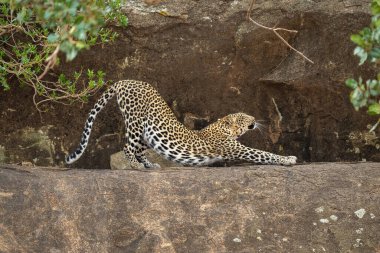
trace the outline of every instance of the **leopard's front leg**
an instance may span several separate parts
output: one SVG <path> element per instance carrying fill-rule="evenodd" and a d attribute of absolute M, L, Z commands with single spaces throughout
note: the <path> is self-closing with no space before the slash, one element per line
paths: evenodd
<path fill-rule="evenodd" d="M 228 160 L 239 160 L 247 162 L 252 162 L 258 164 L 265 164 L 284 165 L 288 166 L 296 164 L 297 157 L 293 156 L 283 156 L 260 150 L 247 147 L 234 140 L 233 141 L 233 150 L 225 150 L 224 157 Z"/>

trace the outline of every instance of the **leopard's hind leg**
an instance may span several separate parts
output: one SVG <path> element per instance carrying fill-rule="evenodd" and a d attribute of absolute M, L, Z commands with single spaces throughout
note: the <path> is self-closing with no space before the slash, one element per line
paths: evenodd
<path fill-rule="evenodd" d="M 136 159 L 141 163 L 144 164 L 145 168 L 160 168 L 161 166 L 157 163 L 151 163 L 145 155 L 144 152 L 149 148 L 143 140 L 140 140 L 139 142 L 140 146 L 137 149 L 135 155 Z"/>
<path fill-rule="evenodd" d="M 132 168 L 133 169 L 141 169 L 145 168 L 144 164 L 140 163 L 136 158 L 135 155 L 135 151 L 133 147 L 128 143 L 126 143 L 123 149 L 124 153 L 126 157 L 129 161 Z"/>
<path fill-rule="evenodd" d="M 127 119 L 125 122 L 126 128 L 126 133 L 125 135 L 126 143 L 124 147 L 124 152 L 126 157 L 131 163 L 132 168 L 142 169 L 143 168 L 160 168 L 160 165 L 156 163 L 151 163 L 143 153 L 149 148 L 144 141 L 142 137 L 143 135 L 143 129 L 141 121 L 133 122 L 129 122 L 129 124 Z"/>
<path fill-rule="evenodd" d="M 129 160 L 133 169 L 142 169 L 146 167 L 145 162 L 144 164 L 143 160 L 140 160 L 141 155 L 144 150 L 144 147 L 140 144 L 140 140 L 142 135 L 143 130 L 139 126 L 138 122 L 128 122 L 128 117 L 126 117 L 125 124 L 126 127 L 125 132 L 125 140 L 126 142 L 123 150 L 127 159 Z"/>

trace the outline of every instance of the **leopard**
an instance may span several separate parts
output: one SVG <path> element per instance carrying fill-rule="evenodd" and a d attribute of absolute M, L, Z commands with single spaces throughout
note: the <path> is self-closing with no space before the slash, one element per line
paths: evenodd
<path fill-rule="evenodd" d="M 88 144 L 94 121 L 99 113 L 111 99 L 115 96 L 125 124 L 125 144 L 123 148 L 125 156 L 130 162 L 131 169 L 160 168 L 159 164 L 150 162 L 145 155 L 146 149 L 152 149 L 166 159 L 187 166 L 207 166 L 225 160 L 248 160 L 256 163 L 289 165 L 294 163 L 294 158 L 284 158 L 264 151 L 254 150 L 232 141 L 236 136 L 241 135 L 249 129 L 254 128 L 254 118 L 250 125 L 246 123 L 223 125 L 222 122 L 227 121 L 222 119 L 200 131 L 190 130 L 177 120 L 176 116 L 155 88 L 147 82 L 134 80 L 120 80 L 107 89 L 96 102 L 88 115 L 78 148 L 64 159 L 67 164 L 72 164 L 82 156 Z"/>
<path fill-rule="evenodd" d="M 222 160 L 221 156 L 212 152 L 212 147 L 195 133 L 187 128 L 177 120 L 173 112 L 168 105 L 153 86 L 147 82 L 134 80 L 122 80 L 115 83 L 105 91 L 97 101 L 91 110 L 86 121 L 79 146 L 74 152 L 65 157 L 66 164 L 71 164 L 78 160 L 82 155 L 87 147 L 94 122 L 98 114 L 108 102 L 112 98 L 116 95 L 118 105 L 124 120 L 125 128 L 125 144 L 123 148 L 125 156 L 130 162 L 131 169 L 154 168 L 160 168 L 159 164 L 150 162 L 144 154 L 147 149 L 152 149 L 159 154 L 169 160 L 188 166 L 206 166 Z"/>
<path fill-rule="evenodd" d="M 259 124 L 254 117 L 245 113 L 240 112 L 238 113 L 230 114 L 219 119 L 215 122 L 204 128 L 196 132 L 198 136 L 204 140 L 213 147 L 212 152 L 220 154 L 225 162 L 245 162 L 257 164 L 290 165 L 296 164 L 297 158 L 296 156 L 283 156 L 260 150 L 248 147 L 240 143 L 237 139 L 250 130 L 258 129 Z"/>

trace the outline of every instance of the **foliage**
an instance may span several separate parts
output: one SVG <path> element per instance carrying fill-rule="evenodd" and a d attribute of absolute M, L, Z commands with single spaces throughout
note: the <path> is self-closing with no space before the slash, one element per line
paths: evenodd
<path fill-rule="evenodd" d="M 100 70 L 96 71 L 92 70 L 85 71 L 88 84 L 80 86 L 78 83 L 83 71 L 76 72 L 70 77 L 60 74 L 53 77 L 46 75 L 53 67 L 60 63 L 59 52 L 63 54 L 67 61 L 73 60 L 81 50 L 86 49 L 98 43 L 104 43 L 115 40 L 117 33 L 105 27 L 106 24 L 112 24 L 126 26 L 128 21 L 125 15 L 121 14 L 122 0 L 9 0 L 0 0 L 0 41 L 1 45 L 0 52 L 0 86 L 6 91 L 11 89 L 11 83 L 15 83 L 15 80 L 22 85 L 32 86 L 34 90 L 34 101 L 37 107 L 43 102 L 56 101 L 64 103 L 76 100 L 84 101 L 104 84 L 104 72 Z"/>
<path fill-rule="evenodd" d="M 353 34 L 350 39 L 357 45 L 354 51 L 354 55 L 358 56 L 360 60 L 359 65 L 361 65 L 367 61 L 372 63 L 377 66 L 380 62 L 380 0 L 372 0 L 371 7 L 372 19 L 369 27 L 364 28 L 357 34 Z M 380 72 L 376 79 L 368 80 L 364 82 L 361 77 L 357 80 L 351 79 L 346 80 L 346 85 L 353 90 L 350 95 L 350 99 L 356 110 L 362 107 L 368 107 L 367 114 L 374 115 L 380 115 Z M 377 123 L 373 129 L 380 123 L 380 118 Z"/>

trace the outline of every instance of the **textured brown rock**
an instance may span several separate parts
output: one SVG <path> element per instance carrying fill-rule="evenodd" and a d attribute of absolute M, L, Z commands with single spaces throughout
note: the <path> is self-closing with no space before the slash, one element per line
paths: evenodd
<path fill-rule="evenodd" d="M 131 169 L 130 162 L 131 161 L 127 160 L 123 151 L 121 151 L 111 155 L 110 160 L 110 167 L 112 170 L 123 169 Z M 158 163 L 162 168 L 175 167 L 182 167 L 181 165 L 171 161 L 167 160 L 151 149 L 146 151 L 145 155 L 151 163 Z"/>
<path fill-rule="evenodd" d="M 51 139 L 49 135 L 49 129 L 53 126 L 45 126 L 38 129 L 28 127 L 18 130 L 14 131 L 4 138 L 5 147 L 0 145 L 0 163 L 16 161 L 27 162 L 32 163 L 38 165 L 54 165 L 55 154 L 54 139 L 56 138 Z M 10 145 L 14 146 L 13 150 L 9 150 Z"/>
<path fill-rule="evenodd" d="M 380 145 L 379 130 L 375 134 L 374 142 L 359 141 L 351 136 L 364 136 L 368 129 L 366 124 L 375 122 L 363 112 L 355 112 L 348 98 L 349 91 L 344 84 L 345 79 L 358 76 L 375 77 L 378 71 L 366 66 L 358 67 L 358 59 L 352 54 L 354 46 L 348 37 L 368 24 L 370 19 L 368 0 L 348 1 L 308 1 L 302 0 L 280 1 L 256 1 L 252 15 L 255 20 L 265 25 L 298 30 L 296 34 L 281 33 L 287 41 L 314 61 L 314 65 L 307 62 L 294 52 L 290 50 L 272 33 L 255 26 L 246 20 L 246 12 L 251 0 L 233 1 L 204 0 L 200 1 L 179 0 L 173 1 L 134 1 L 128 1 L 125 10 L 129 19 L 129 26 L 125 29 L 116 28 L 121 35 L 114 43 L 96 47 L 82 53 L 72 62 L 62 61 L 61 70 L 67 74 L 87 68 L 102 69 L 107 73 L 106 79 L 116 80 L 129 78 L 147 81 L 155 85 L 164 98 L 174 110 L 179 119 L 183 122 L 187 115 L 194 115 L 198 118 L 213 121 L 230 113 L 245 112 L 265 121 L 267 132 L 263 134 L 249 133 L 241 139 L 246 145 L 285 155 L 296 155 L 300 161 L 344 161 L 376 159 Z M 75 149 L 78 144 L 85 120 L 98 95 L 85 105 L 75 104 L 70 106 L 50 105 L 45 108 L 48 112 L 40 116 L 32 104 L 33 90 L 15 88 L 11 93 L 0 92 L 0 158 L 8 162 L 33 161 L 38 150 L 35 146 L 21 153 L 18 146 L 19 140 L 12 139 L 16 132 L 29 127 L 36 129 L 50 126 L 48 133 L 54 149 L 53 161 L 46 159 L 46 163 L 61 164 L 66 153 Z M 104 110 L 96 120 L 88 149 L 83 157 L 72 166 L 86 168 L 109 168 L 110 155 L 122 150 L 124 125 L 114 100 Z"/>
<path fill-rule="evenodd" d="M 3 165 L 0 168 L 0 252 L 244 252 L 292 252 L 377 253 L 380 249 L 380 172 L 378 163 L 339 164 L 327 163 L 289 167 L 267 166 L 220 168 L 194 168 L 149 171 L 73 170 L 64 170 L 48 168 L 27 168 Z"/>

